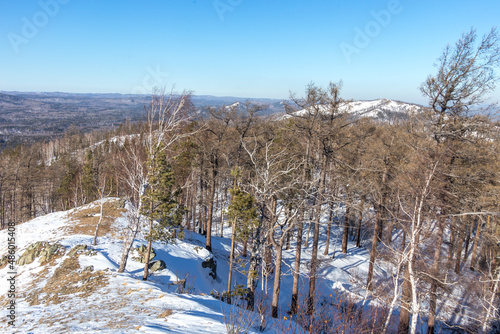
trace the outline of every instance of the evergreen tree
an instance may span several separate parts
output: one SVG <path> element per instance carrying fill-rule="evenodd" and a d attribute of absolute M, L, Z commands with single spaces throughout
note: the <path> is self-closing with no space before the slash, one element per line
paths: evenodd
<path fill-rule="evenodd" d="M 178 205 L 177 200 L 180 190 L 174 190 L 174 174 L 168 161 L 164 151 L 160 150 L 154 157 L 151 157 L 149 163 L 151 167 L 148 179 L 148 186 L 145 191 L 143 197 L 143 201 L 142 214 L 148 217 L 153 227 L 148 235 L 148 239 L 164 241 L 165 242 L 171 242 L 175 236 L 174 232 L 181 224 L 182 213 Z"/>
<path fill-rule="evenodd" d="M 94 155 L 92 151 L 88 150 L 85 156 L 85 162 L 82 169 L 82 190 L 84 198 L 88 202 L 93 200 L 96 198 L 97 190 L 97 171 L 94 165 Z"/>
<path fill-rule="evenodd" d="M 234 252 L 236 239 L 241 239 L 246 238 L 254 226 L 258 223 L 257 218 L 258 214 L 255 205 L 255 200 L 252 194 L 245 193 L 238 185 L 237 181 L 235 185 L 231 190 L 230 188 L 231 200 L 227 210 L 227 215 L 232 224 L 232 235 L 229 267 L 228 288 L 228 302 L 230 303 L 232 272 L 234 256 Z M 231 174 L 238 180 L 240 176 L 239 170 L 235 169 Z M 257 273 L 249 272 L 248 275 L 254 275 Z"/>

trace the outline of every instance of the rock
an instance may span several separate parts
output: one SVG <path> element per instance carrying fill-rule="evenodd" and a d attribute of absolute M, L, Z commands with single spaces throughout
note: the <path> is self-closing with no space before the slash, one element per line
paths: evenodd
<path fill-rule="evenodd" d="M 73 247 L 68 254 L 69 257 L 73 256 L 82 251 L 86 251 L 88 249 L 87 245 L 83 244 L 81 244 Z"/>
<path fill-rule="evenodd" d="M 24 265 L 32 263 L 39 256 L 39 260 L 42 265 L 48 263 L 54 258 L 61 253 L 60 250 L 63 250 L 64 254 L 64 247 L 57 243 L 51 245 L 50 243 L 44 241 L 40 241 L 33 244 L 29 245 L 23 254 L 19 258 L 16 262 L 19 265 Z"/>
<path fill-rule="evenodd" d="M 166 265 L 164 261 L 162 260 L 158 260 L 156 261 L 150 262 L 149 266 L 148 267 L 151 272 L 154 272 L 165 269 L 166 267 Z"/>
<path fill-rule="evenodd" d="M 9 262 L 9 255 L 7 254 L 8 255 L 4 255 L 0 260 L 0 269 L 2 269 L 6 267 Z"/>
<path fill-rule="evenodd" d="M 94 266 L 92 265 L 86 267 L 81 271 L 84 272 L 92 272 L 94 270 Z"/>
<path fill-rule="evenodd" d="M 139 261 L 140 263 L 144 263 L 146 262 L 145 259 L 147 250 L 147 246 L 143 245 L 139 246 L 141 247 L 136 248 L 136 250 L 139 254 L 139 256 L 135 257 L 133 257 L 133 259 Z M 156 255 L 156 254 L 153 248 L 151 248 L 149 262 L 151 263 L 154 258 Z"/>
<path fill-rule="evenodd" d="M 213 256 L 210 257 L 210 258 L 202 262 L 202 267 L 204 268 L 208 268 L 212 271 L 208 274 L 214 279 L 216 279 L 217 275 L 216 273 L 217 267 L 217 263 Z"/>
<path fill-rule="evenodd" d="M 52 245 L 48 244 L 40 253 L 40 263 L 43 264 L 50 262 L 59 251 L 61 249 L 65 250 L 63 246 L 57 243 Z"/>
<path fill-rule="evenodd" d="M 42 250 L 46 247 L 48 243 L 43 241 L 40 241 L 35 243 L 28 246 L 26 250 L 19 258 L 16 262 L 19 265 L 24 265 L 32 263 L 40 254 Z"/>

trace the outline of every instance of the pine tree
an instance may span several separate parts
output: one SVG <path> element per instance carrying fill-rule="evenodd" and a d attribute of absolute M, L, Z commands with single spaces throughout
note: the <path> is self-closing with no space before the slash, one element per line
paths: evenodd
<path fill-rule="evenodd" d="M 236 182 L 236 185 L 230 189 L 231 201 L 227 210 L 227 215 L 231 222 L 232 226 L 232 235 L 230 256 L 228 284 L 228 302 L 230 303 L 232 272 L 235 245 L 236 239 L 242 239 L 246 238 L 252 229 L 257 223 L 257 218 L 258 214 L 253 195 L 243 192 Z M 237 169 L 232 172 L 234 177 L 238 180 L 240 173 Z M 256 275 L 252 272 L 249 272 L 248 275 Z"/>
<path fill-rule="evenodd" d="M 97 176 L 97 172 L 94 166 L 94 155 L 92 151 L 88 150 L 85 156 L 85 162 L 82 169 L 82 190 L 84 198 L 88 202 L 93 200 L 96 198 L 97 190 L 97 186 L 96 182 Z"/>
<path fill-rule="evenodd" d="M 149 257 L 152 241 L 155 240 L 166 242 L 171 242 L 176 236 L 176 229 L 181 226 L 182 213 L 176 200 L 181 191 L 174 189 L 174 175 L 165 153 L 163 149 L 159 149 L 153 156 L 149 158 L 148 165 L 150 166 L 147 187 L 142 197 L 142 207 L 141 214 L 147 217 L 149 221 L 149 232 L 147 236 L 148 244 L 148 250 L 146 254 L 146 261 L 143 280 L 147 280 L 148 273 Z"/>

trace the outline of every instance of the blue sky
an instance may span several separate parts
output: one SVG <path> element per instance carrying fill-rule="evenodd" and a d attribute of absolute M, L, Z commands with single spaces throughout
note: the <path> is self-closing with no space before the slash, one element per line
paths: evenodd
<path fill-rule="evenodd" d="M 306 84 L 313 82 L 322 86 L 331 81 L 344 80 L 344 98 L 371 99 L 384 97 L 412 102 L 426 103 L 417 86 L 436 70 L 433 66 L 446 44 L 454 42 L 474 25 L 481 36 L 500 23 L 500 4 L 499 0 L 473 1 L 390 0 L 386 1 L 322 0 L 142 0 L 103 1 L 91 0 L 56 0 L 24 1 L 0 0 L 0 91 L 36 91 L 150 93 L 153 86 L 163 86 L 191 90 L 200 95 L 251 97 L 288 98 L 290 90 L 302 96 Z M 500 89 L 491 96 L 500 101 Z"/>

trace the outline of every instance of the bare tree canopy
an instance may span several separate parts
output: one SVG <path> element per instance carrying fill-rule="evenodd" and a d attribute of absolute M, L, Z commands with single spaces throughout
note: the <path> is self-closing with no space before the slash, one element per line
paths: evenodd
<path fill-rule="evenodd" d="M 476 30 L 472 28 L 469 32 L 463 34 L 461 38 L 453 45 L 447 45 L 439 59 L 439 64 L 437 65 L 438 71 L 435 75 L 430 75 L 420 87 L 421 92 L 429 99 L 429 103 L 434 112 L 444 115 L 464 116 L 470 111 L 480 107 L 485 101 L 488 93 L 494 90 L 498 79 L 495 71 L 500 64 L 500 47 L 499 38 L 496 28 L 492 28 L 488 34 L 484 36 L 478 44 Z"/>

